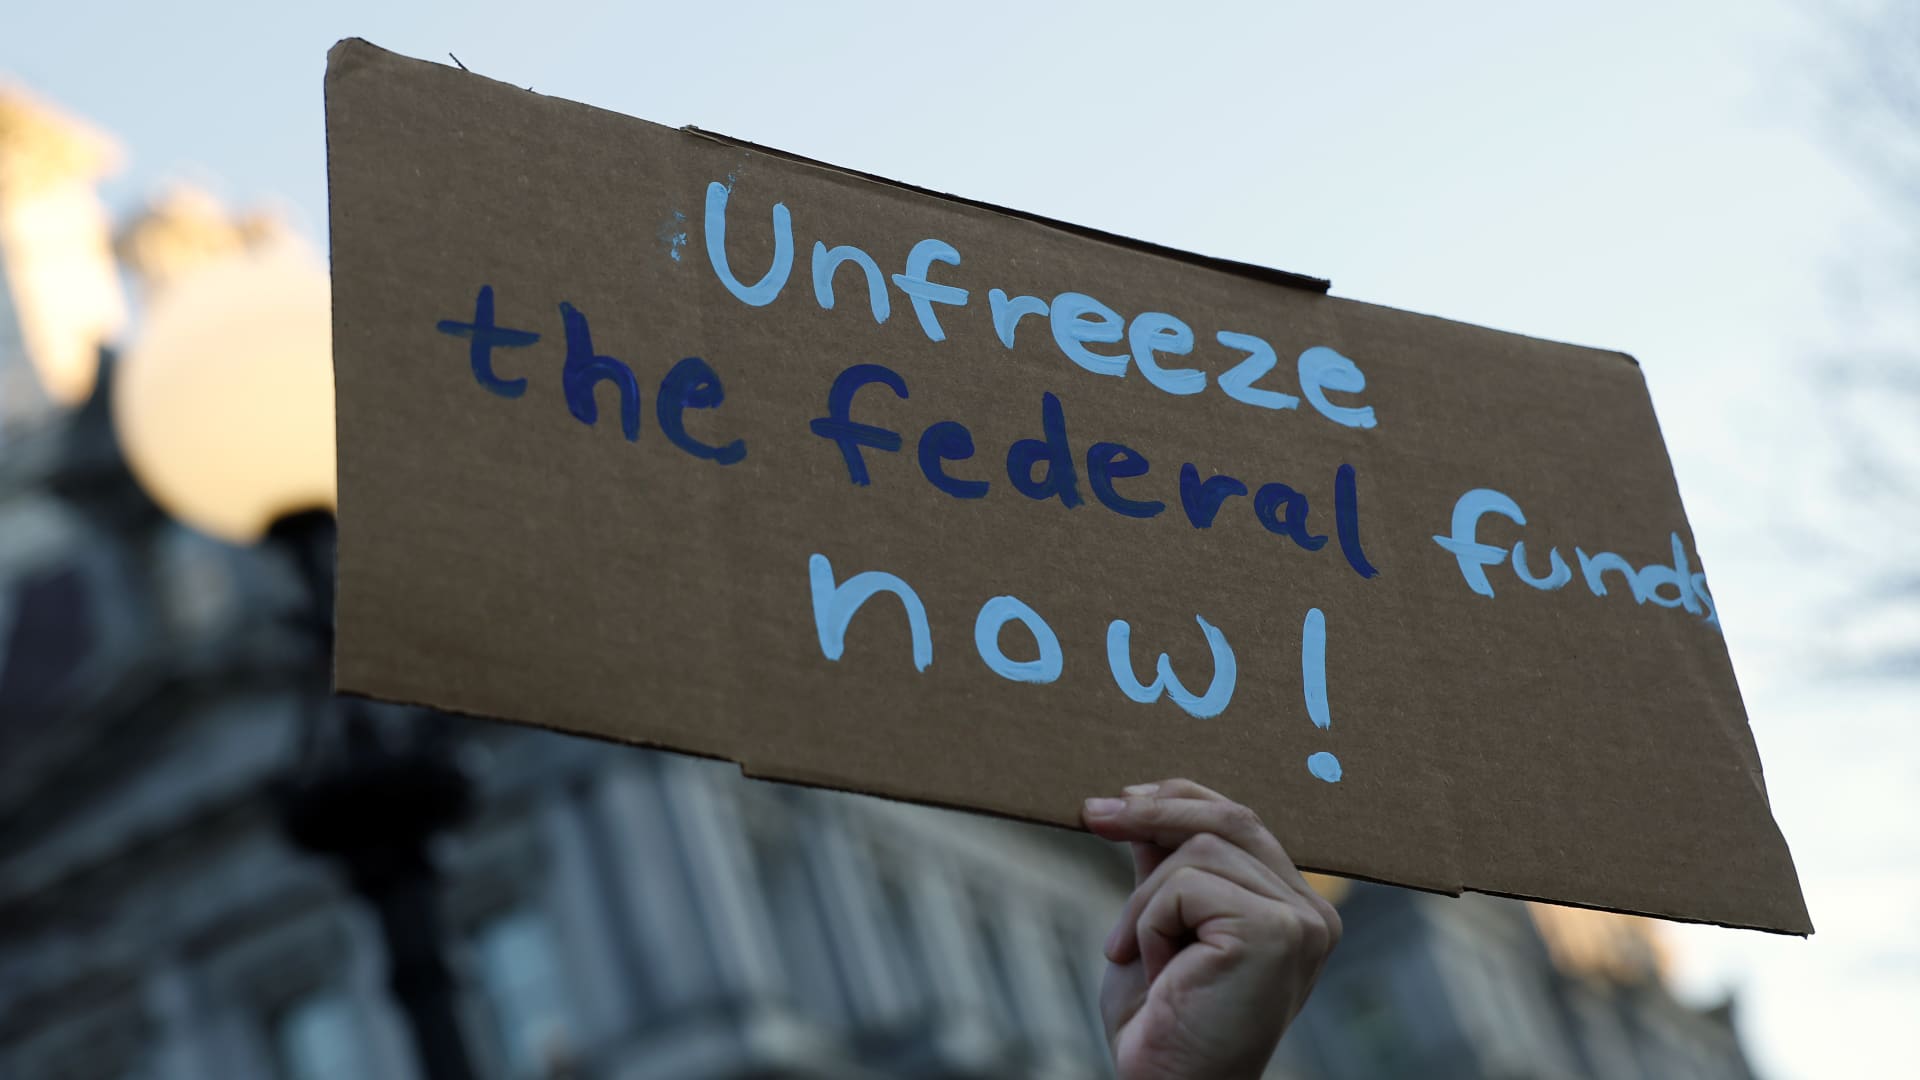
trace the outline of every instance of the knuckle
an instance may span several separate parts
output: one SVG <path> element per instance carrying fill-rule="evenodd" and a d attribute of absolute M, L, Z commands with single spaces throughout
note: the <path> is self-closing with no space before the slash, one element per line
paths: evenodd
<path fill-rule="evenodd" d="M 1180 865 L 1169 875 L 1168 884 L 1185 888 L 1189 888 L 1199 883 L 1206 875 L 1205 871 L 1193 865 Z"/>
<path fill-rule="evenodd" d="M 1221 814 L 1229 826 L 1243 831 L 1263 830 L 1265 826 L 1258 814 L 1247 806 L 1237 803 L 1228 803 Z"/>
<path fill-rule="evenodd" d="M 1332 947 L 1332 926 L 1319 911 L 1310 909 L 1298 913 L 1300 928 L 1300 944 L 1303 949 L 1318 955 L 1325 955 Z"/>
<path fill-rule="evenodd" d="M 1333 933 L 1337 936 L 1342 930 L 1342 921 L 1337 908 L 1333 903 L 1317 893 L 1313 893 L 1309 898 L 1314 909 L 1329 926 Z"/>
<path fill-rule="evenodd" d="M 1300 945 L 1304 934 L 1303 921 L 1291 906 L 1280 902 L 1273 902 L 1260 905 L 1254 920 L 1263 937 L 1278 942 L 1290 950 Z"/>
<path fill-rule="evenodd" d="M 1215 861 L 1227 854 L 1227 849 L 1232 846 L 1228 841 L 1216 834 L 1209 832 L 1203 832 L 1194 835 L 1183 845 L 1195 859 L 1207 861 Z"/>
<path fill-rule="evenodd" d="M 1129 925 L 1143 954 L 1150 941 L 1157 914 L 1157 904 L 1142 904 L 1138 909 L 1130 913 Z"/>
<path fill-rule="evenodd" d="M 1300 947 L 1323 957 L 1336 946 L 1343 932 L 1343 927 L 1339 916 L 1332 906 L 1316 896 L 1304 899 L 1296 908 L 1296 913 L 1301 923 L 1301 934 Z"/>
<path fill-rule="evenodd" d="M 1171 900 L 1183 894 L 1190 894 L 1202 887 L 1209 875 L 1207 871 L 1190 864 L 1177 867 L 1169 874 L 1164 892 Z"/>

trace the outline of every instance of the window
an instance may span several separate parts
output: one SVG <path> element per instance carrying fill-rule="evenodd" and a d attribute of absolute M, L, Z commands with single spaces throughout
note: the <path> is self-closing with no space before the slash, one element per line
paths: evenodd
<path fill-rule="evenodd" d="M 535 910 L 518 909 L 483 924 L 474 939 L 483 992 L 492 1019 L 505 1074 L 512 1077 L 543 1077 L 566 1067 L 572 1051 L 571 1011 L 550 927 L 544 917 Z"/>
<path fill-rule="evenodd" d="M 37 716 L 55 716 L 65 697 L 75 692 L 77 674 L 98 643 L 99 634 L 86 577 L 76 566 L 67 565 L 23 575 L 10 599 L 0 595 L 0 714 L 23 722 Z"/>
<path fill-rule="evenodd" d="M 351 999 L 339 989 L 329 988 L 308 993 L 294 1000 L 277 1015 L 272 1032 L 277 1069 L 284 1080 L 320 1080 L 371 1075 L 371 1067 Z"/>
<path fill-rule="evenodd" d="M 846 997 L 839 965 L 847 960 L 836 952 L 811 875 L 806 848 L 784 822 L 759 821 L 750 830 L 750 842 L 756 872 L 793 1007 L 833 1024 L 842 1023 L 846 1017 Z"/>
<path fill-rule="evenodd" d="M 907 883 L 901 880 L 895 871 L 876 856 L 875 864 L 880 867 L 879 885 L 885 905 L 886 922 L 891 933 L 892 952 L 897 958 L 913 1001 L 924 1005 L 935 1000 L 934 988 L 935 972 L 923 935 L 924 931 L 917 913 L 917 905 Z"/>
<path fill-rule="evenodd" d="M 1020 1006 L 1020 988 L 1016 982 L 1007 940 L 1002 924 L 1006 917 L 1000 905 L 984 895 L 976 894 L 972 899 L 975 929 L 975 942 L 988 976 L 989 1005 L 1004 1030 L 1024 1037 L 1029 1035 L 1027 1015 Z"/>

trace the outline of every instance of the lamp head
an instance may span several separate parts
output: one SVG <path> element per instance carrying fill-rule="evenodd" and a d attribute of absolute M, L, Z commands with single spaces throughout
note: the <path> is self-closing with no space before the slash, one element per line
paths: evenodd
<path fill-rule="evenodd" d="M 174 516 L 203 531 L 234 542 L 258 541 L 276 519 L 307 510 L 332 510 L 335 498 L 335 475 L 329 284 L 322 262 L 290 234 L 279 234 L 244 252 L 197 268 L 154 296 L 141 332 L 115 371 L 114 420 L 129 466 L 151 496 Z"/>

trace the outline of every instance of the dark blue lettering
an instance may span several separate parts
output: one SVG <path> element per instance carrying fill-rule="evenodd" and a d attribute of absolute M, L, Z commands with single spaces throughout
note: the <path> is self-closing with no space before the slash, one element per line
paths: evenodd
<path fill-rule="evenodd" d="M 1043 440 L 1025 439 L 1017 441 L 1010 447 L 1007 459 L 1009 477 L 1015 488 L 1028 497 L 1037 500 L 1058 497 L 1065 507 L 1080 505 L 1073 455 L 1067 441 L 1063 410 L 1060 400 L 1050 392 L 1043 394 Z M 1046 476 L 1038 479 L 1034 476 L 1035 465 L 1046 464 Z"/>
<path fill-rule="evenodd" d="M 965 460 L 973 456 L 976 449 L 969 429 L 956 421 L 944 420 L 929 426 L 921 437 L 918 448 L 919 464 L 928 481 L 941 491 L 959 499 L 976 499 L 986 495 L 990 486 L 987 481 L 958 479 L 947 474 L 940 463 L 947 460 Z"/>
<path fill-rule="evenodd" d="M 1310 504 L 1305 495 L 1282 483 L 1269 483 L 1260 488 L 1254 498 L 1255 513 L 1262 525 L 1272 532 L 1289 538 L 1306 551 L 1317 551 L 1327 543 L 1327 536 L 1310 534 L 1307 526 Z"/>
<path fill-rule="evenodd" d="M 566 338 L 566 356 L 563 377 L 564 391 L 570 413 L 584 424 L 591 426 L 597 423 L 596 388 L 602 380 L 614 382 L 620 396 L 620 411 L 623 434 L 628 441 L 637 441 L 640 430 L 640 391 L 630 366 L 615 358 L 595 354 L 587 318 L 570 303 L 562 302 L 560 306 Z"/>
<path fill-rule="evenodd" d="M 1113 479 L 1144 476 L 1151 468 L 1147 458 L 1125 445 L 1111 442 L 1099 442 L 1090 447 L 1087 454 L 1088 484 L 1098 500 L 1109 509 L 1126 516 L 1138 518 L 1152 518 L 1165 510 L 1165 503 L 1155 500 L 1144 501 L 1129 499 L 1118 494 L 1113 485 Z"/>
<path fill-rule="evenodd" d="M 1210 528 L 1223 502 L 1229 497 L 1246 495 L 1248 490 L 1244 483 L 1231 475 L 1221 474 L 1201 480 L 1194 463 L 1185 463 L 1182 468 L 1180 486 L 1183 507 L 1193 527 L 1197 529 Z"/>
<path fill-rule="evenodd" d="M 515 399 L 525 393 L 527 382 L 525 378 L 501 379 L 492 370 L 492 350 L 497 347 L 526 347 L 538 341 L 541 335 L 535 332 L 495 326 L 493 288 L 489 285 L 481 285 L 476 298 L 473 323 L 462 323 L 452 320 L 441 320 L 436 324 L 440 333 L 469 339 L 469 354 L 472 371 L 479 384 L 499 396 Z"/>
<path fill-rule="evenodd" d="M 1361 545 L 1357 499 L 1357 476 L 1355 468 L 1349 464 L 1342 464 L 1336 473 L 1335 510 L 1337 531 L 1343 555 L 1357 574 L 1363 578 L 1372 578 L 1379 572 L 1368 560 Z"/>
<path fill-rule="evenodd" d="M 715 446 L 701 442 L 686 433 L 684 411 L 689 408 L 702 409 L 716 408 L 724 402 L 724 390 L 717 375 L 705 361 L 698 357 L 686 357 L 674 366 L 662 382 L 656 404 L 657 420 L 662 431 L 673 444 L 693 456 L 728 465 L 743 459 L 746 454 L 745 442 L 738 438 L 723 446 Z"/>
<path fill-rule="evenodd" d="M 810 428 L 816 435 L 834 441 L 840 449 L 852 483 L 863 487 L 870 483 L 869 473 L 859 448 L 863 446 L 896 453 L 902 446 L 902 437 L 894 431 L 850 421 L 850 408 L 855 394 L 864 385 L 877 382 L 889 388 L 901 400 L 909 397 L 905 382 L 899 374 L 881 365 L 868 363 L 852 365 L 837 376 L 829 392 L 828 415 L 811 421 Z"/>

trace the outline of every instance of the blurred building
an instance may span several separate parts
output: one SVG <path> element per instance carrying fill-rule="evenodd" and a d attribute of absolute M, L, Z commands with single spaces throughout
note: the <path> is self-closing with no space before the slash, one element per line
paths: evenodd
<path fill-rule="evenodd" d="M 71 358 L 49 368 L 36 349 L 96 348 L 113 326 L 99 297 L 67 305 L 20 288 L 0 291 L 0 328 L 39 325 L 0 344 L 0 378 L 33 372 L 41 421 L 0 429 L 0 1078 L 81 1080 L 409 1078 L 417 1075 L 376 920 L 333 866 L 288 841 L 280 792 L 300 753 L 302 707 L 329 661 L 288 617 L 305 603 L 297 573 L 279 548 L 222 544 L 171 520 L 150 501 L 126 467 L 112 425 L 110 370 L 72 407 Z M 732 766 L 490 723 L 454 722 L 457 756 L 477 785 L 477 811 L 436 850 L 467 1044 L 486 1078 L 813 1077 L 1077 1078 L 1109 1074 L 1095 1008 L 1104 935 L 1131 881 L 1125 858 L 1089 837 L 973 816 L 743 780 Z M 1651 924 L 1602 914 L 1331 882 L 1348 936 L 1273 1068 L 1282 1077 L 1747 1078 L 1729 1009 L 1694 1011 L 1670 996 Z M 155 289 L 198 261 L 234 256 L 262 233 L 196 196 L 174 196 L 121 236 L 120 252 Z M 0 187 L 1 263 L 15 281 L 50 255 L 38 237 L 57 232 L 87 261 L 108 250 L 103 216 L 21 227 L 12 187 Z M 70 188 L 49 213 L 70 214 L 100 160 L 74 151 L 43 111 L 31 145 L 55 147 Z M 0 161 L 15 156 L 17 124 L 0 119 Z M 428 718 L 395 708 L 381 722 L 407 726 Z M 69 271 L 83 294 L 102 277 Z"/>
<path fill-rule="evenodd" d="M 121 325 L 125 309 L 108 239 L 106 212 L 96 192 L 97 181 L 117 165 L 119 151 L 109 139 L 19 90 L 0 83 L 0 432 L 31 424 L 55 406 L 78 404 L 92 388 L 96 349 Z"/>

